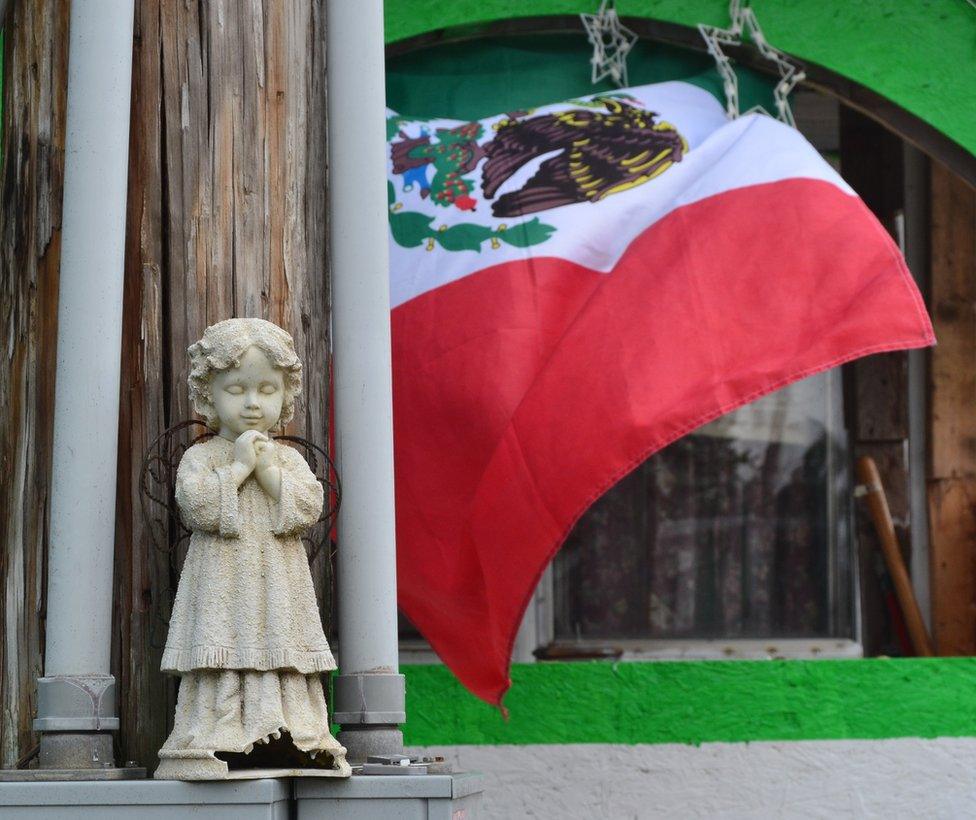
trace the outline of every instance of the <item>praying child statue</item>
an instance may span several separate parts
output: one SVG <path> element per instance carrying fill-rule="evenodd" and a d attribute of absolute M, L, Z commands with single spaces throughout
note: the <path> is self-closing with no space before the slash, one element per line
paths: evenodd
<path fill-rule="evenodd" d="M 289 774 L 349 776 L 344 748 L 331 736 L 321 673 L 336 667 L 320 621 L 302 534 L 318 521 L 323 505 L 323 488 L 299 452 L 270 438 L 269 431 L 291 420 L 303 370 L 290 335 L 272 323 L 258 319 L 229 319 L 207 328 L 202 339 L 190 347 L 190 393 L 193 404 L 216 435 L 192 445 L 183 456 L 177 472 L 176 497 L 183 521 L 193 531 L 171 616 L 161 670 L 181 676 L 174 728 L 161 750 L 155 778 L 197 780 L 268 775 L 269 768 Z"/>

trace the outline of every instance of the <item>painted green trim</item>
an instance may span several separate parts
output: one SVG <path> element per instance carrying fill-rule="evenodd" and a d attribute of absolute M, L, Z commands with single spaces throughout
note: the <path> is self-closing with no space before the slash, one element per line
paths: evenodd
<path fill-rule="evenodd" d="M 751 0 L 768 40 L 789 53 L 820 65 L 865 86 L 897 103 L 976 155 L 976 117 L 972 116 L 972 90 L 976 85 L 976 9 L 962 0 L 780 0 Z M 388 43 L 406 39 L 429 31 L 520 17 L 569 14 L 595 10 L 599 0 L 418 0 L 386 0 L 386 35 Z M 701 22 L 719 25 L 727 24 L 728 0 L 618 0 L 617 7 L 622 16 L 644 17 L 690 26 Z"/>
<path fill-rule="evenodd" d="M 408 117 L 476 120 L 507 111 L 533 108 L 553 102 L 616 89 L 609 81 L 594 86 L 591 81 L 589 62 L 591 51 L 585 40 L 571 34 L 557 34 L 532 37 L 485 37 L 473 42 L 443 44 L 388 59 L 386 73 L 387 106 Z M 637 85 L 680 80 L 703 88 L 725 104 L 722 81 L 710 56 L 671 46 L 639 42 L 631 53 L 628 68 L 630 84 Z M 738 68 L 740 101 L 744 111 L 758 104 L 769 110 L 775 109 L 770 77 L 742 67 Z"/>
<path fill-rule="evenodd" d="M 976 736 L 976 658 L 882 659 L 863 660 L 761 661 L 618 663 L 598 662 L 525 664 L 512 667 L 513 686 L 506 697 L 509 719 L 465 691 L 447 669 L 441 666 L 405 666 L 408 720 L 403 729 L 408 745 L 616 743 L 686 743 L 788 740 Z"/>

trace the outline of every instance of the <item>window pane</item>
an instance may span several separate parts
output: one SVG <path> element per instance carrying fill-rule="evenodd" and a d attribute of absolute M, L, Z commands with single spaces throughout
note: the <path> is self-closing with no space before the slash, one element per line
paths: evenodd
<path fill-rule="evenodd" d="M 849 637 L 852 623 L 850 541 L 846 504 L 837 505 L 845 485 L 846 446 L 840 424 L 839 373 L 822 374 L 793 385 L 711 423 L 656 454 L 604 496 L 581 519 L 554 563 L 555 633 L 557 640 L 630 638 Z"/>

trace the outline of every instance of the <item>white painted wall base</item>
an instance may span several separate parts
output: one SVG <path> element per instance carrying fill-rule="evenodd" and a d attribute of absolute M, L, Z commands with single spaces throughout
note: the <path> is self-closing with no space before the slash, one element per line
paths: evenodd
<path fill-rule="evenodd" d="M 601 744 L 425 747 L 411 751 L 444 755 L 462 770 L 485 773 L 483 817 L 510 820 L 518 818 L 881 818 L 959 818 L 976 816 L 976 739 L 966 739 L 728 743 L 707 743 L 698 747 L 674 744 L 625 746 Z"/>

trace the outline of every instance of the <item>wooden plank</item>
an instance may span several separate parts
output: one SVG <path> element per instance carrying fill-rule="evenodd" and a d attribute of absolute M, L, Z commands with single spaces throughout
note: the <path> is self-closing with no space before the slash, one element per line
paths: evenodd
<path fill-rule="evenodd" d="M 903 146 L 896 136 L 852 109 L 841 106 L 840 117 L 841 169 L 844 177 L 888 230 L 893 231 L 895 216 L 903 207 Z M 851 364 L 856 406 L 854 434 L 857 441 L 893 441 L 907 438 L 907 354 L 901 351 L 866 357 Z"/>
<path fill-rule="evenodd" d="M 903 145 L 899 137 L 876 122 L 847 106 L 842 105 L 839 113 L 841 156 L 841 170 L 845 180 L 849 183 L 886 227 L 891 230 L 890 220 L 903 203 Z"/>
<path fill-rule="evenodd" d="M 0 647 L 0 766 L 11 767 L 36 741 L 31 728 L 36 688 L 35 680 L 42 668 L 44 603 L 44 569 L 52 428 L 63 163 L 68 10 L 68 0 L 34 0 L 14 4 L 4 32 L 3 181 L 0 208 L 0 395 L 4 411 L 0 415 Z"/>
<path fill-rule="evenodd" d="M 908 459 L 908 355 L 898 351 L 866 357 L 845 367 L 846 409 L 854 458 L 869 456 L 875 460 L 887 491 L 899 543 L 906 561 L 910 553 L 911 527 L 909 504 L 910 477 Z M 890 233 L 894 233 L 896 216 L 904 207 L 903 144 L 897 136 L 853 109 L 842 105 L 840 115 L 841 168 L 843 175 Z M 903 651 L 885 600 L 884 571 L 877 533 L 862 508 L 855 517 L 855 536 L 860 589 L 861 637 L 866 655 L 897 653 Z"/>
<path fill-rule="evenodd" d="M 931 174 L 931 267 L 932 313 L 938 344 L 931 352 L 932 397 L 931 402 L 931 478 L 936 479 L 976 475 L 976 328 L 976 191 L 934 162 Z"/>
<path fill-rule="evenodd" d="M 116 600 L 120 626 L 114 656 L 122 691 L 122 756 L 153 768 L 172 716 L 174 682 L 157 672 L 169 605 L 180 561 L 157 551 L 141 518 L 138 479 L 146 446 L 165 428 L 192 416 L 187 401 L 187 348 L 211 323 L 233 316 L 257 316 L 275 321 L 291 332 L 305 364 L 304 404 L 286 432 L 307 437 L 321 447 L 327 446 L 328 349 L 328 302 L 326 256 L 324 1 L 172 3 L 167 0 L 138 0 L 131 145 L 122 398 Z M 326 553 L 312 567 L 324 614 L 330 611 L 331 575 Z"/>
<path fill-rule="evenodd" d="M 301 59 L 290 69 L 294 83 L 301 76 L 305 89 L 303 95 L 285 96 L 290 105 L 306 109 L 287 114 L 287 163 L 285 178 L 295 180 L 296 190 L 286 198 L 291 203 L 303 201 L 302 208 L 294 210 L 293 227 L 284 232 L 284 240 L 293 253 L 300 250 L 303 255 L 281 269 L 287 273 L 294 295 L 287 303 L 287 326 L 302 330 L 294 336 L 310 377 L 305 380 L 304 421 L 300 427 L 311 440 L 328 449 L 330 416 L 331 352 L 330 325 L 331 301 L 328 248 L 327 179 L 328 166 L 326 101 L 325 0 L 308 3 L 309 14 L 302 26 L 292 24 L 290 32 L 307 29 L 306 42 L 288 47 L 290 51 L 301 51 Z M 333 557 L 327 549 L 312 564 L 312 573 L 328 636 L 333 634 L 334 586 L 335 582 Z M 304 199 L 297 200 L 299 187 Z"/>
<path fill-rule="evenodd" d="M 114 610 L 117 628 L 113 649 L 113 670 L 117 677 L 124 758 L 152 762 L 157 737 L 166 733 L 168 715 L 175 705 L 176 683 L 158 673 L 169 601 L 166 597 L 170 571 L 169 557 L 156 549 L 141 514 L 139 481 L 143 455 L 152 440 L 166 428 L 165 398 L 171 390 L 163 377 L 166 372 L 166 316 L 164 310 L 164 275 L 166 267 L 161 230 L 164 204 L 161 156 L 162 144 L 160 63 L 158 49 L 160 18 L 158 11 L 137 3 L 134 44 L 134 73 L 130 143 L 121 383 Z"/>
<path fill-rule="evenodd" d="M 932 314 L 938 345 L 931 352 L 929 509 L 931 520 L 930 552 L 933 634 L 939 654 L 976 654 L 976 525 L 973 505 L 976 501 L 976 191 L 935 162 L 931 171 L 931 268 Z"/>
<path fill-rule="evenodd" d="M 879 354 L 856 361 L 850 366 L 854 374 L 855 403 L 857 407 L 855 433 L 856 440 L 872 442 L 908 440 L 908 356 L 903 350 L 889 353 Z"/>
<path fill-rule="evenodd" d="M 932 629 L 937 655 L 976 655 L 976 560 L 973 547 L 976 543 L 976 478 L 946 478 L 932 483 L 929 494 L 932 541 L 931 566 L 932 600 Z"/>

